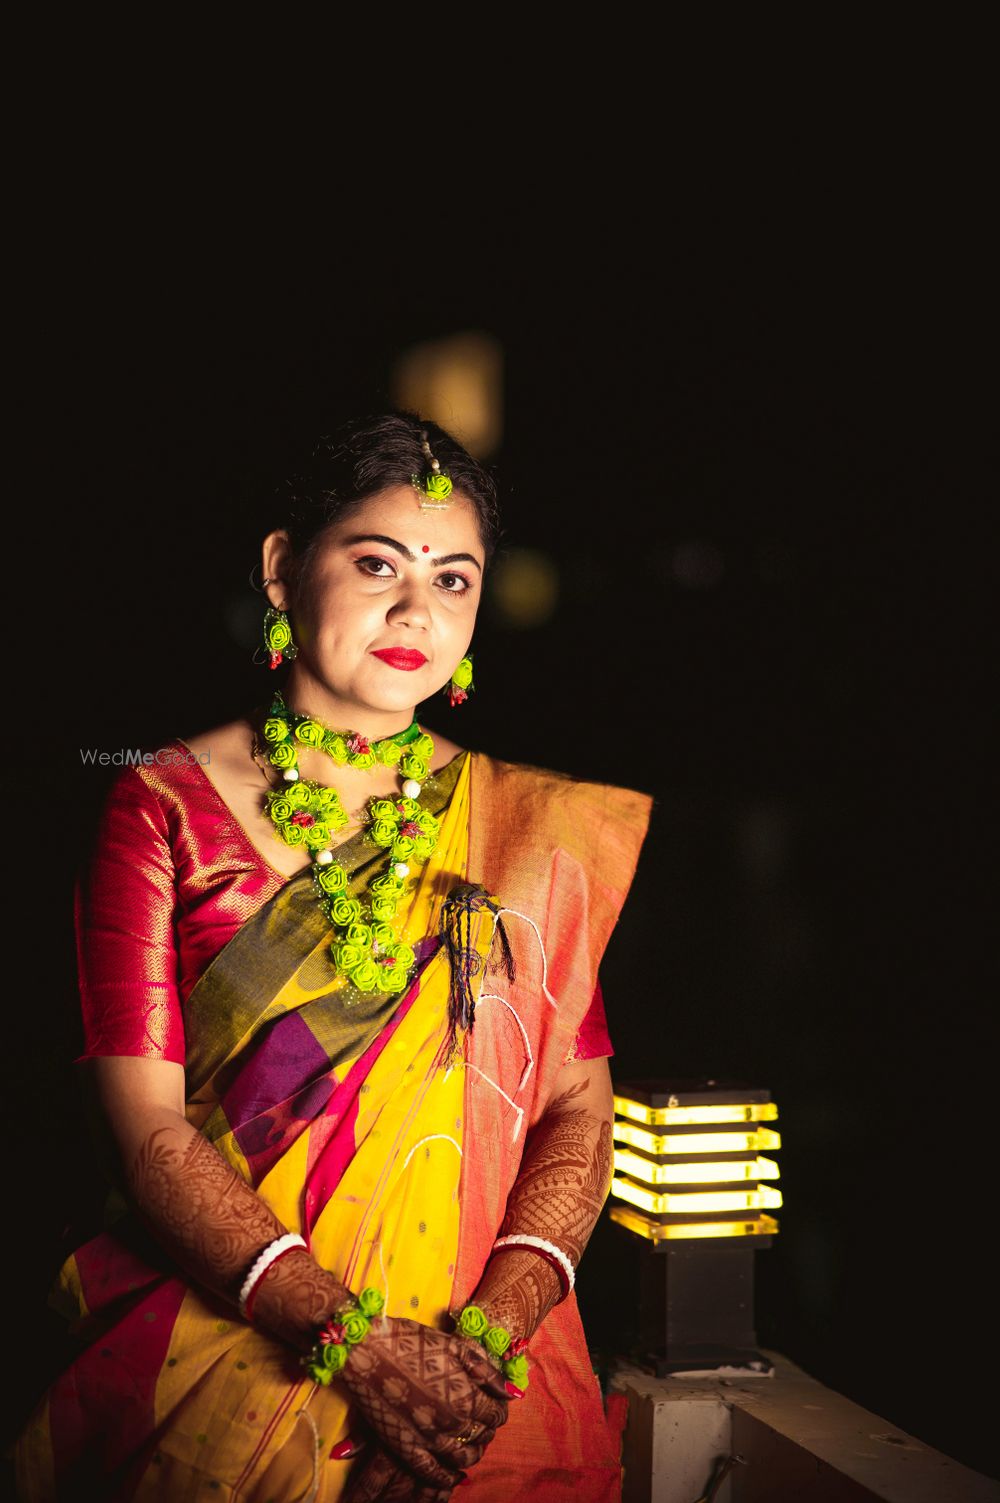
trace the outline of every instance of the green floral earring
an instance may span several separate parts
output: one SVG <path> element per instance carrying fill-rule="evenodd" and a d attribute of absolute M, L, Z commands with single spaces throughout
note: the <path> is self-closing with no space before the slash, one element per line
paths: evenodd
<path fill-rule="evenodd" d="M 467 654 L 459 663 L 453 673 L 450 682 L 442 692 L 448 694 L 450 705 L 454 708 L 467 700 L 470 691 L 474 690 L 472 654 Z"/>
<path fill-rule="evenodd" d="M 277 668 L 286 657 L 290 661 L 295 658 L 298 650 L 293 638 L 289 620 L 285 611 L 269 606 L 264 619 L 264 645 L 269 657 L 269 665 L 272 670 Z"/>

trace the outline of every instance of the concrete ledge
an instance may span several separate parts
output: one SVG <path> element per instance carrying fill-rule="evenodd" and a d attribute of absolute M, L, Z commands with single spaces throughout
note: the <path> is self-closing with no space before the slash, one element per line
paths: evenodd
<path fill-rule="evenodd" d="M 697 1503 L 710 1495 L 712 1503 L 1000 1503 L 1000 1485 L 925 1445 L 811 1378 L 780 1354 L 766 1353 L 775 1367 L 773 1377 L 722 1376 L 654 1378 L 627 1364 L 619 1364 L 610 1386 L 628 1397 L 629 1409 L 623 1445 L 624 1478 L 623 1503 Z M 713 1485 L 728 1457 L 740 1457 L 714 1492 Z"/>

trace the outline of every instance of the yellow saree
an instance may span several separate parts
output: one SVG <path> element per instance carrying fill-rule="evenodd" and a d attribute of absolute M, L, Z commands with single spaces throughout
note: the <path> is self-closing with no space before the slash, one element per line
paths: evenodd
<path fill-rule="evenodd" d="M 327 925 L 315 902 L 308 873 L 289 882 L 244 923 L 199 979 L 186 1003 L 188 1116 L 324 1264 L 356 1291 L 372 1283 L 386 1294 L 388 1312 L 437 1325 L 473 1292 L 499 1228 L 530 1126 L 541 1117 L 593 996 L 597 968 L 632 878 L 651 807 L 647 796 L 466 753 L 438 773 L 427 804 L 443 821 L 437 850 L 419 874 L 402 932 L 417 954 L 417 979 L 405 996 L 346 999 L 331 982 Z M 69 1258 L 61 1276 L 60 1301 L 88 1345 L 41 1401 L 18 1447 L 19 1484 L 23 1498 L 204 1499 L 331 1503 L 343 1490 L 351 1465 L 326 1459 L 350 1425 L 340 1388 L 315 1388 L 287 1349 L 243 1321 L 224 1302 L 190 1287 L 126 1218 Z M 461 1491 L 473 1503 L 493 1503 L 528 1494 L 578 1503 L 612 1503 L 621 1478 L 573 1296 L 552 1312 L 532 1342 L 531 1387 Z M 480 968 L 475 1027 L 461 1039 L 461 1056 L 441 1063 L 452 977 L 438 931 L 448 893 L 470 880 L 501 897 L 517 962 L 516 983 Z M 381 857 L 357 837 L 337 852 L 358 892 Z M 480 958 L 489 951 L 494 926 L 487 915 L 470 936 Z"/>

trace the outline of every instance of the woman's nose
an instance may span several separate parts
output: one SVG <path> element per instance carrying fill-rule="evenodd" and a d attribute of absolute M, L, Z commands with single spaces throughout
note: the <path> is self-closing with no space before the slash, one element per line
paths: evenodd
<path fill-rule="evenodd" d="M 403 587 L 387 613 L 387 620 L 397 625 L 408 625 L 418 628 L 426 628 L 430 622 L 430 606 L 427 594 L 428 588 L 415 581 L 409 580 Z"/>

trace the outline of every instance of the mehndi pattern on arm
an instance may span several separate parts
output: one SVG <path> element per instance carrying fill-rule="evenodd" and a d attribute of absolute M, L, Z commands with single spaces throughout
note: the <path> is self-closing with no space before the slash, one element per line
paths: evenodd
<path fill-rule="evenodd" d="M 555 1097 L 531 1134 L 500 1231 L 501 1236 L 529 1235 L 557 1245 L 575 1267 L 579 1262 L 607 1196 L 612 1176 L 612 1124 L 578 1101 L 586 1094 L 591 1080 L 586 1076 Z M 518 1337 L 530 1337 L 567 1290 L 554 1260 L 535 1249 L 510 1246 L 494 1252 L 477 1290 L 474 1301 L 488 1311 L 489 1317 Z"/>

